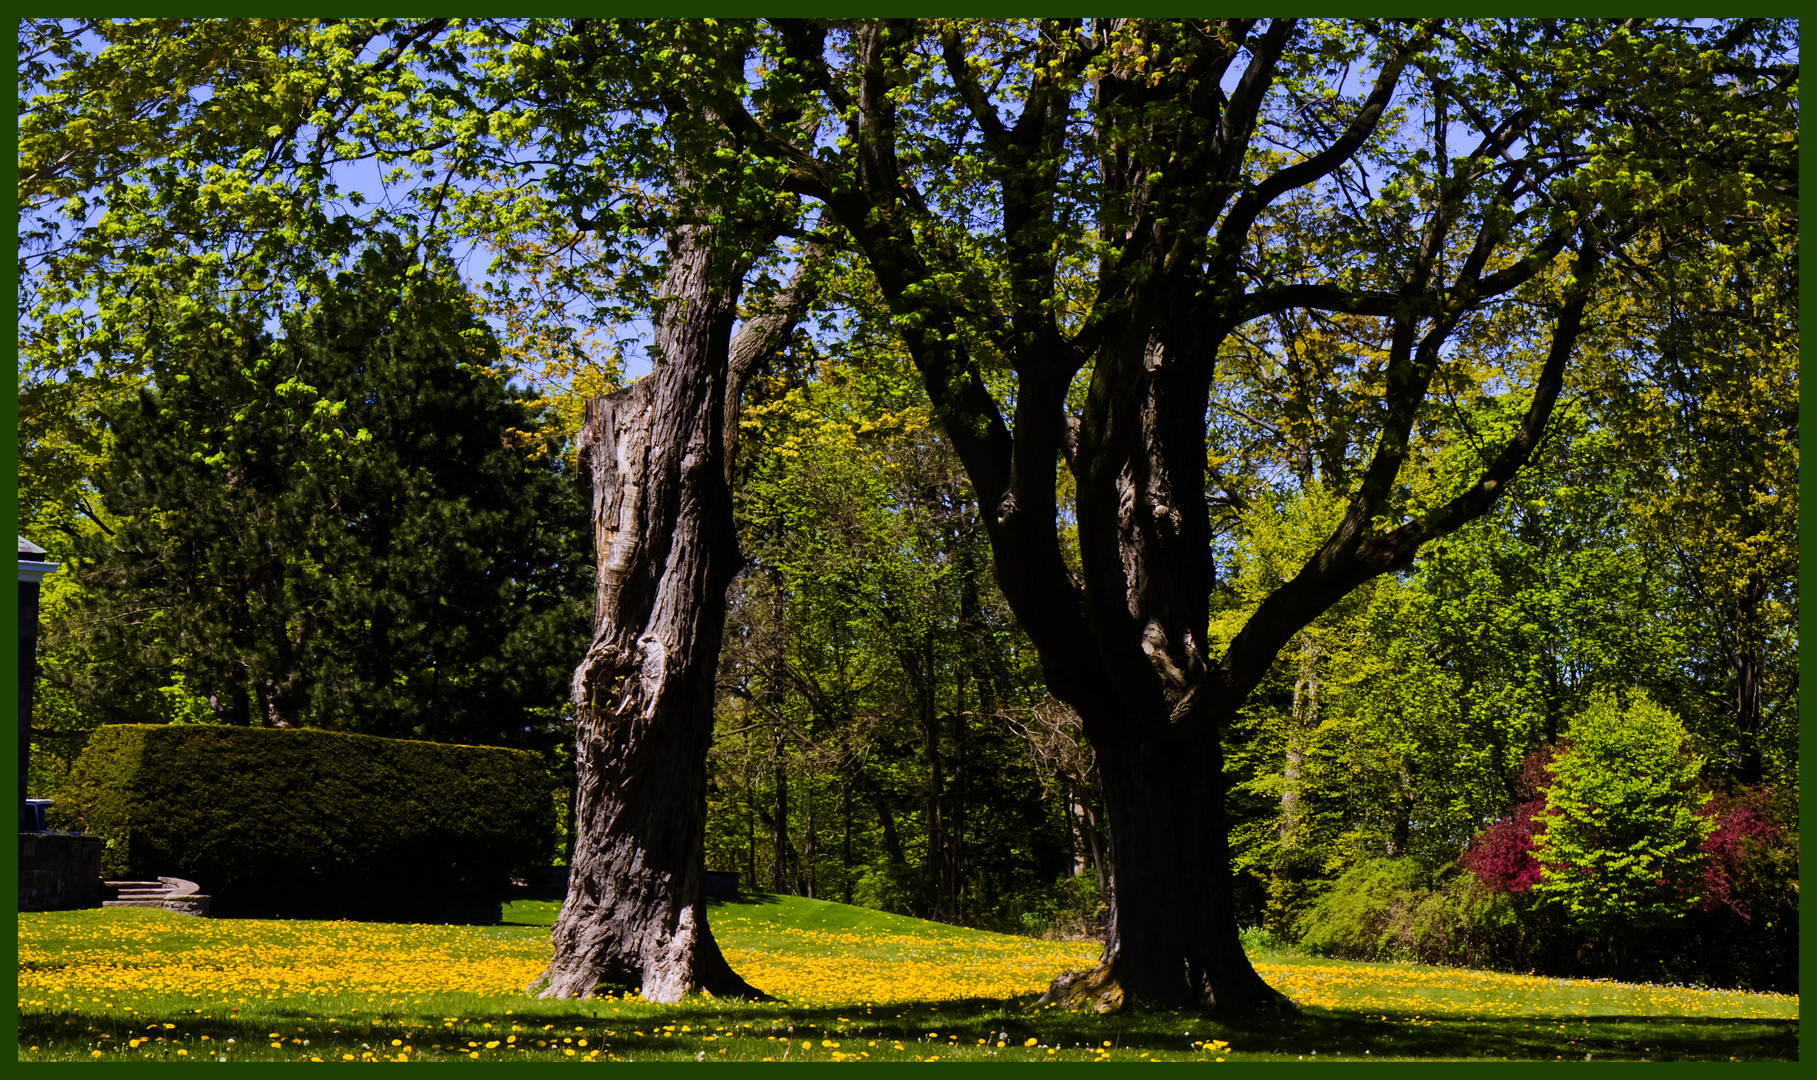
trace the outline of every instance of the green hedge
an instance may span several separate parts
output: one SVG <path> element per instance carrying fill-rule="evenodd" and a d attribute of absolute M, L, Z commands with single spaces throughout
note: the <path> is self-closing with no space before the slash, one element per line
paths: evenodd
<path fill-rule="evenodd" d="M 479 919 L 507 893 L 510 874 L 550 862 L 555 828 L 551 779 L 543 757 L 528 751 L 399 740 L 306 729 L 260 729 L 210 726 L 110 725 L 96 731 L 54 802 L 52 827 L 81 829 L 107 840 L 102 874 L 109 879 L 149 879 L 161 874 L 195 880 L 220 914 L 305 917 Z"/>

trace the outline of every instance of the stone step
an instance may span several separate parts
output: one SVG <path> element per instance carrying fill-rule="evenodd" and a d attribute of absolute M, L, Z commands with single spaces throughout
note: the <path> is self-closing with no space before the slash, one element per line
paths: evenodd
<path fill-rule="evenodd" d="M 114 898 L 102 902 L 103 907 L 157 908 L 184 914 L 206 916 L 212 905 L 211 897 L 201 894 L 196 883 L 180 878 L 161 876 L 156 881 L 107 881 L 103 883 L 114 893 Z"/>
<path fill-rule="evenodd" d="M 198 893 L 200 888 L 196 883 L 180 878 L 160 876 L 159 881 L 166 890 L 166 894 L 168 898 L 182 897 Z"/>

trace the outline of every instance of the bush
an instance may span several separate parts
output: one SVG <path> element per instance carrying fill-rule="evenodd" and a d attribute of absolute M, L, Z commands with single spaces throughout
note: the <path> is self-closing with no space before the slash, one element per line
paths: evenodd
<path fill-rule="evenodd" d="M 1109 909 L 1100 896 L 1094 874 L 1078 874 L 1062 878 L 1041 889 L 1033 890 L 1019 897 L 1021 909 L 1011 932 L 1057 940 L 1073 940 L 1102 938 Z"/>
<path fill-rule="evenodd" d="M 920 874 L 907 864 L 887 864 L 865 867 L 853 887 L 853 903 L 858 906 L 900 915 L 914 915 L 921 907 L 925 885 Z"/>
<path fill-rule="evenodd" d="M 553 849 L 554 814 L 547 766 L 540 756 L 528 751 L 388 739 L 317 730 L 115 724 L 96 731 L 58 795 L 51 816 L 56 827 L 81 829 L 106 839 L 103 876 L 144 880 L 162 874 L 195 880 L 222 914 L 298 917 L 483 918 L 507 892 L 511 873 L 548 863 Z"/>
<path fill-rule="evenodd" d="M 1580 933 L 1606 939 L 1616 973 L 1629 975 L 1631 963 L 1697 903 L 1710 859 L 1703 846 L 1716 825 L 1698 812 L 1703 800 L 1695 786 L 1703 761 L 1686 751 L 1687 735 L 1678 717 L 1632 689 L 1625 693 L 1599 694 L 1570 722 L 1569 740 L 1552 761 L 1543 828 L 1533 837 L 1533 852 L 1542 872 L 1532 892 L 1561 908 Z"/>
<path fill-rule="evenodd" d="M 1239 929 L 1239 942 L 1246 953 L 1288 951 L 1294 947 L 1291 942 L 1276 937 L 1261 926 L 1250 926 Z"/>
<path fill-rule="evenodd" d="M 1799 876 L 1798 799 L 1794 790 L 1766 786 L 1713 797 L 1704 809 L 1715 825 L 1703 848 L 1710 857 L 1704 880 L 1702 902 L 1689 914 L 1672 951 L 1671 973 L 1678 980 L 1795 994 L 1799 992 Z"/>
<path fill-rule="evenodd" d="M 1529 903 L 1481 884 L 1474 875 L 1452 865 L 1436 872 L 1412 859 L 1377 859 L 1361 863 L 1339 878 L 1294 924 L 1300 948 L 1313 955 L 1376 961 L 1407 961 L 1508 970 L 1532 968 L 1540 946 L 1550 938 L 1544 917 Z"/>
<path fill-rule="evenodd" d="M 1798 808 L 1796 791 L 1763 786 L 1702 797 L 1701 874 L 1673 917 L 1671 934 L 1649 934 L 1632 943 L 1624 963 L 1626 976 L 1665 981 L 1791 993 L 1798 993 Z M 1605 974 L 1611 971 L 1606 938 L 1564 925 L 1562 905 L 1543 910 L 1541 894 L 1530 891 L 1542 873 L 1532 838 L 1546 829 L 1547 776 L 1530 782 L 1555 757 L 1549 747 L 1529 757 L 1518 799 L 1525 800 L 1479 835 L 1459 861 L 1488 892 L 1504 894 L 1502 909 L 1516 913 L 1524 960 L 1516 966 L 1536 966 L 1552 974 Z"/>

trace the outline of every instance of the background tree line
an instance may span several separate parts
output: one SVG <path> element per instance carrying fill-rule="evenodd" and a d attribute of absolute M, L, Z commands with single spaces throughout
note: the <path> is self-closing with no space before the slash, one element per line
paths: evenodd
<path fill-rule="evenodd" d="M 434 283 L 402 300 L 400 252 L 377 249 L 320 314 L 277 337 L 248 319 L 239 338 L 183 340 L 143 388 L 124 387 L 91 422 L 95 471 L 60 494 L 26 485 L 26 519 L 51 526 L 73 568 L 52 603 L 41 687 L 41 782 L 49 785 L 75 745 L 54 733 L 107 721 L 297 724 L 442 740 L 557 746 L 590 569 L 565 473 L 568 433 L 506 386 L 491 335 L 462 290 Z M 1461 861 L 1534 795 L 1533 756 L 1560 744 L 1599 690 L 1644 691 L 1678 716 L 1708 797 L 1758 807 L 1745 861 L 1796 859 L 1796 338 L 1783 295 L 1750 295 L 1742 309 L 1686 311 L 1684 298 L 1630 297 L 1633 321 L 1607 346 L 1638 354 L 1636 375 L 1587 383 L 1538 463 L 1494 512 L 1310 626 L 1274 666 L 1263 693 L 1227 737 L 1243 921 L 1291 941 L 1334 881 L 1384 858 L 1467 879 Z M 974 495 L 897 354 L 850 329 L 807 334 L 746 392 L 739 494 L 745 568 L 734 587 L 712 762 L 709 864 L 742 871 L 746 885 L 1008 930 L 1093 931 L 1104 884 L 1102 813 L 1078 721 L 1045 695 L 1027 643 L 997 592 Z M 1237 389 L 1255 408 L 1227 419 L 1278 466 L 1273 482 L 1220 492 L 1231 571 L 1220 592 L 1220 620 L 1237 616 L 1316 540 L 1337 508 L 1324 481 L 1345 463 L 1331 436 L 1293 424 L 1287 367 L 1317 346 L 1302 337 L 1257 343 Z M 1792 277 L 1782 259 L 1762 258 L 1755 272 L 1783 291 Z M 51 448 L 25 443 L 28 466 Z"/>
<path fill-rule="evenodd" d="M 324 727 L 385 736 L 546 748 L 561 735 L 566 680 L 586 624 L 580 596 L 591 574 L 564 433 L 548 412 L 506 381 L 496 340 L 448 265 L 411 269 L 417 254 L 393 240 L 375 245 L 315 309 L 271 326 L 258 310 L 226 312 L 223 321 L 165 325 L 144 377 L 93 387 L 92 408 L 66 413 L 74 380 L 33 380 L 22 367 L 21 527 L 33 529 L 70 564 L 49 591 L 36 723 L 45 730 L 34 766 L 47 785 L 97 723 L 158 722 Z M 78 459 L 69 432 L 87 448 Z"/>

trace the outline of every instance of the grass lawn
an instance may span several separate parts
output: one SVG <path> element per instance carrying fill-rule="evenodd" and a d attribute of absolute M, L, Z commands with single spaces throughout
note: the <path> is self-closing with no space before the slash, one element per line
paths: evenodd
<path fill-rule="evenodd" d="M 1193 1013 L 1138 1012 L 1102 1017 L 1031 1007 L 1054 973 L 1091 962 L 1097 946 L 1047 942 L 949 927 L 833 903 L 756 895 L 713 905 L 712 924 L 733 967 L 781 1001 L 750 1005 L 695 996 L 670 1007 L 629 999 L 543 1002 L 522 993 L 545 963 L 555 903 L 513 901 L 502 925 L 489 927 L 207 919 L 136 908 L 19 915 L 19 1060 L 741 1060 L 816 1061 L 1421 1059 L 1430 1058 L 1796 1060 L 1798 998 L 1531 977 L 1430 967 L 1317 960 L 1267 953 L 1252 955 L 1264 977 L 1304 1006 L 1300 1016 L 1228 1022 Z"/>

